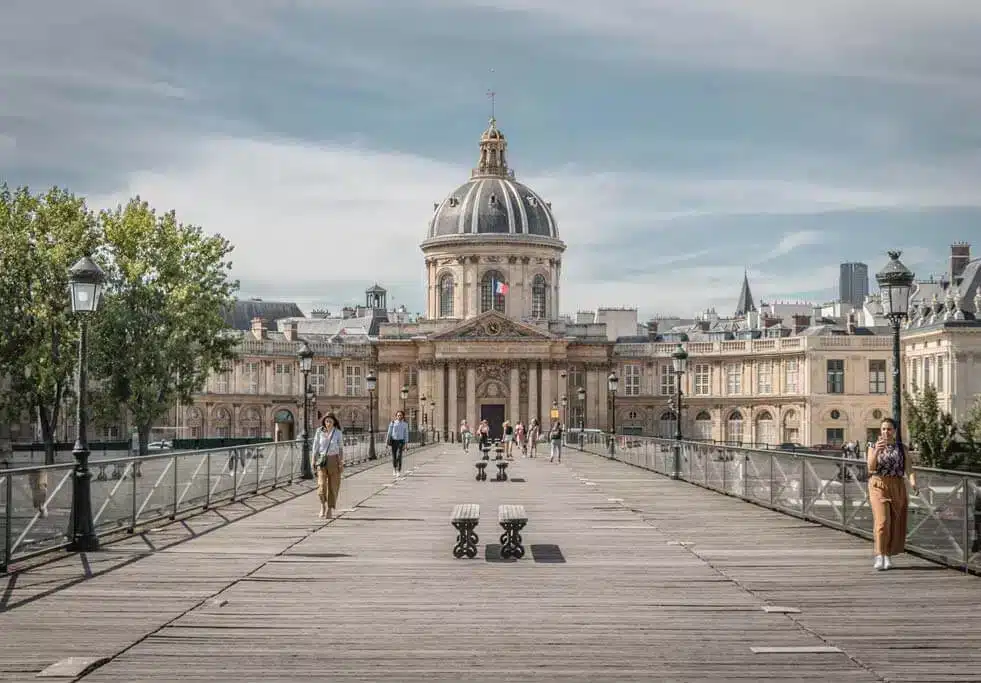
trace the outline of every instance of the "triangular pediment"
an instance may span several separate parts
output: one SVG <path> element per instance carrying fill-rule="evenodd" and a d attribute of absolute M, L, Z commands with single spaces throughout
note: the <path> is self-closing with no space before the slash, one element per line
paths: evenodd
<path fill-rule="evenodd" d="M 456 326 L 433 335 L 429 338 L 434 341 L 457 340 L 485 341 L 506 340 L 523 340 L 532 341 L 553 339 L 551 335 L 531 325 L 512 320 L 497 312 L 490 311 L 463 322 Z"/>

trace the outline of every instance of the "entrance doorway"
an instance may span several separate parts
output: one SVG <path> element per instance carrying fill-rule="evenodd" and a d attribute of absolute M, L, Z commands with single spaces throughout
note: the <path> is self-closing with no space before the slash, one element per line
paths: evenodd
<path fill-rule="evenodd" d="M 498 439 L 502 438 L 502 425 L 504 420 L 505 410 L 504 404 L 483 404 L 480 408 L 480 418 L 487 421 L 490 429 L 490 434 L 491 438 Z"/>
<path fill-rule="evenodd" d="M 277 412 L 274 419 L 275 427 L 276 441 L 290 441 L 295 439 L 294 419 L 292 413 L 288 410 L 283 409 Z"/>

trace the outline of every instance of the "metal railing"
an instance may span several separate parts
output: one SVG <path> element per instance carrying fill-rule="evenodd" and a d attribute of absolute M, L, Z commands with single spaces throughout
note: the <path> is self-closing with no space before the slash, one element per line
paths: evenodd
<path fill-rule="evenodd" d="M 302 439 L 193 451 L 178 451 L 149 455 L 94 460 L 90 462 L 92 511 L 96 533 L 100 536 L 135 531 L 143 526 L 192 511 L 204 509 L 301 480 Z M 73 462 L 53 465 L 0 469 L 0 571 L 5 571 L 10 563 L 66 547 L 71 526 Z M 369 435 L 345 436 L 345 463 L 351 467 L 368 462 Z M 376 435 L 377 465 L 385 462 L 384 434 Z"/>
<path fill-rule="evenodd" d="M 830 527 L 872 539 L 873 521 L 867 486 L 868 474 L 864 457 L 853 459 L 837 456 L 720 446 L 681 440 L 677 476 L 684 481 Z M 981 474 L 915 467 L 917 491 L 910 491 L 907 549 L 930 560 L 967 571 L 981 572 Z M 675 453 L 679 441 L 653 437 L 617 436 L 612 457 L 622 462 L 669 476 L 675 476 Z M 608 435 L 587 434 L 583 435 L 584 450 L 607 458 L 611 457 Z M 579 448 L 579 434 L 568 436 L 567 447 Z"/>

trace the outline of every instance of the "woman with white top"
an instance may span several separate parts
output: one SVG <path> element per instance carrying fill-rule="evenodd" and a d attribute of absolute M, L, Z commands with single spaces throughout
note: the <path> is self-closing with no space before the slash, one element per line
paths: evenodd
<path fill-rule="evenodd" d="M 464 453 L 468 452 L 472 436 L 467 420 L 465 418 L 460 425 L 460 437 L 463 447 Z"/>
<path fill-rule="evenodd" d="M 312 453 L 313 465 L 317 474 L 317 489 L 321 504 L 320 517 L 329 519 L 333 517 L 339 491 L 343 469 L 343 434 L 335 414 L 329 411 L 322 419 L 322 425 L 318 429 L 314 438 Z"/>
<path fill-rule="evenodd" d="M 405 421 L 403 411 L 397 410 L 393 421 L 389 425 L 386 437 L 386 440 L 391 450 L 393 462 L 393 478 L 398 479 L 401 475 L 402 469 L 403 453 L 409 437 L 409 430 L 408 425 Z"/>

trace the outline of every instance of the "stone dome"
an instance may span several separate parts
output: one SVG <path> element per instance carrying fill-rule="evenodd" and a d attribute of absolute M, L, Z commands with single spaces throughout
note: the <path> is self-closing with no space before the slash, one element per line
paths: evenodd
<path fill-rule="evenodd" d="M 530 188 L 514 179 L 514 173 L 508 167 L 506 161 L 507 140 L 492 118 L 480 141 L 480 156 L 478 165 L 472 172 L 471 180 L 457 188 L 441 202 L 435 205 L 427 237 L 433 239 L 452 236 L 475 235 L 496 235 L 527 236 L 555 240 L 559 239 L 557 225 L 549 204 Z"/>

